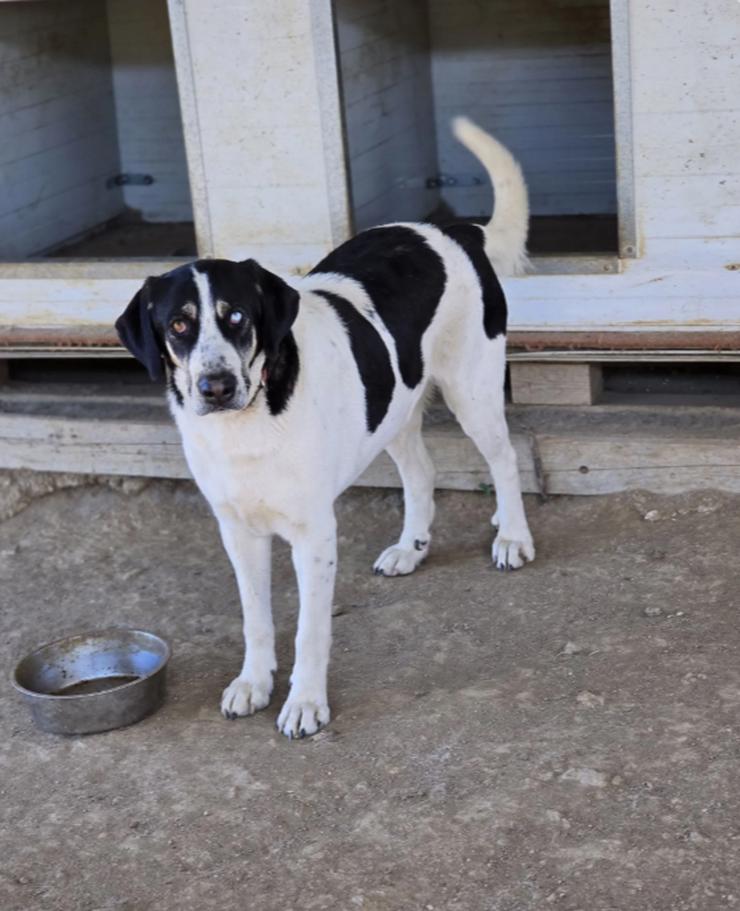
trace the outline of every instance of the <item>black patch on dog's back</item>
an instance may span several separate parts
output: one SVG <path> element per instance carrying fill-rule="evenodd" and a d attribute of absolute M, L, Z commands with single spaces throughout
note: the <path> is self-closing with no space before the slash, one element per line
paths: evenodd
<path fill-rule="evenodd" d="M 343 297 L 329 291 L 315 290 L 314 293 L 324 298 L 337 314 L 349 336 L 352 353 L 357 364 L 361 380 L 365 388 L 367 428 L 371 434 L 375 431 L 386 415 L 395 388 L 395 379 L 388 350 L 381 337 L 370 321 L 360 314 L 356 308 Z"/>
<path fill-rule="evenodd" d="M 314 268 L 310 274 L 330 272 L 354 279 L 362 285 L 395 341 L 401 376 L 406 386 L 413 388 L 421 382 L 424 372 L 421 344 L 422 337 L 431 322 L 446 284 L 446 276 L 442 260 L 418 232 L 409 227 L 391 226 L 367 230 L 339 246 Z"/>
<path fill-rule="evenodd" d="M 472 224 L 454 224 L 439 229 L 464 249 L 477 274 L 480 283 L 483 302 L 483 324 L 486 335 L 490 340 L 506 332 L 507 310 L 505 297 L 497 277 L 484 248 L 485 236 L 482 226 Z"/>

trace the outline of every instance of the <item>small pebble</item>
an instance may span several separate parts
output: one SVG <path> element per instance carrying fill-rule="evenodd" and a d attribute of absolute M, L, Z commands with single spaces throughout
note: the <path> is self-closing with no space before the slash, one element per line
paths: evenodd
<path fill-rule="evenodd" d="M 660 520 L 660 514 L 658 510 L 652 509 L 647 512 L 643 517 L 645 521 L 653 522 Z"/>
<path fill-rule="evenodd" d="M 606 776 L 603 772 L 589 768 L 570 768 L 560 775 L 560 781 L 572 781 L 587 787 L 604 788 L 607 784 L 607 780 Z"/>
<path fill-rule="evenodd" d="M 663 612 L 661 607 L 655 606 L 649 606 L 645 608 L 643 612 L 645 616 L 652 617 L 661 615 Z"/>

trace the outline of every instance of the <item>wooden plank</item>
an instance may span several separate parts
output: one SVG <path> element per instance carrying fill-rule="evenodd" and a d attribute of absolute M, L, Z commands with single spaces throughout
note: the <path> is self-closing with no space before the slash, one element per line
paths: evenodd
<path fill-rule="evenodd" d="M 714 439 L 701 436 L 688 437 L 679 431 L 673 436 L 666 434 L 627 436 L 607 434 L 590 437 L 584 434 L 537 437 L 544 469 L 547 493 L 588 495 L 613 493 L 633 489 L 645 489 L 655 493 L 674 494 L 694 490 L 711 488 L 734 493 L 740 492 L 740 446 L 737 438 Z"/>
<path fill-rule="evenodd" d="M 12 469 L 22 468 L 43 471 L 180 478 L 189 477 L 176 429 L 167 421 L 137 422 L 131 421 L 123 422 L 95 419 L 79 420 L 18 414 L 0 414 L 0 467 Z"/>
<path fill-rule="evenodd" d="M 512 401 L 517 404 L 570 405 L 593 405 L 602 391 L 602 375 L 600 365 L 591 363 L 547 363 L 514 361 L 509 366 L 511 383 Z"/>
<path fill-rule="evenodd" d="M 727 418 L 727 409 L 692 409 L 688 421 L 669 416 L 659 419 L 654 412 L 631 415 L 619 409 L 596 406 L 580 411 L 571 409 L 565 422 L 528 411 L 526 423 L 536 428 L 534 433 L 512 432 L 512 438 L 518 457 L 523 491 L 540 492 L 533 453 L 537 448 L 547 493 L 589 495 L 640 489 L 669 494 L 711 488 L 734 493 L 740 492 L 740 428 L 737 421 Z M 36 415 L 0 414 L 0 468 L 171 478 L 189 478 L 176 429 L 168 420 L 126 421 L 95 419 L 69 419 Z M 491 483 L 486 465 L 470 440 L 453 423 L 429 427 L 424 434 L 437 471 L 437 488 L 473 491 Z M 383 454 L 356 483 L 363 486 L 398 487 L 399 483 L 394 464 Z M 599 409 L 599 423 L 583 419 Z"/>
<path fill-rule="evenodd" d="M 0 414 L 0 468 L 81 473 L 180 478 L 190 477 L 175 427 L 168 421 L 108 421 L 100 419 L 71 419 L 19 414 Z M 490 475 L 484 461 L 470 440 L 459 431 L 433 428 L 425 437 L 437 470 L 437 486 L 446 489 L 477 489 L 482 484 L 490 484 Z M 398 487 L 399 481 L 395 466 L 389 457 L 384 454 L 356 482 L 361 486 Z M 525 434 L 513 439 L 525 485 L 531 490 L 538 490 L 530 442 Z"/>

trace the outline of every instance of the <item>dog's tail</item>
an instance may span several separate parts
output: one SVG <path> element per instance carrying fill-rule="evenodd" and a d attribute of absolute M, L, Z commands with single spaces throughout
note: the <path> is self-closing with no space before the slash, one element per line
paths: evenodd
<path fill-rule="evenodd" d="M 453 134 L 482 164 L 488 173 L 494 188 L 495 196 L 495 208 L 491 219 L 484 229 L 486 239 L 485 250 L 498 275 L 515 275 L 524 273 L 528 266 L 526 248 L 529 220 L 529 209 L 527 188 L 520 166 L 508 150 L 495 139 L 465 117 L 456 117 L 452 123 Z"/>

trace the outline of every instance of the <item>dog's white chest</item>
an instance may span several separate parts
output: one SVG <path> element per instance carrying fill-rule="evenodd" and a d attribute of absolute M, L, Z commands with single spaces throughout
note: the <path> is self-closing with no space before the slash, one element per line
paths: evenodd
<path fill-rule="evenodd" d="M 294 524 L 295 505 L 291 503 L 290 488 L 280 479 L 295 477 L 290 457 L 265 430 L 260 421 L 253 421 L 251 427 L 244 427 L 241 421 L 230 418 L 223 420 L 216 416 L 211 420 L 200 418 L 194 420 L 184 417 L 178 420 L 187 461 L 196 482 L 216 514 L 232 513 L 255 535 L 279 534 L 284 536 L 286 528 Z"/>

